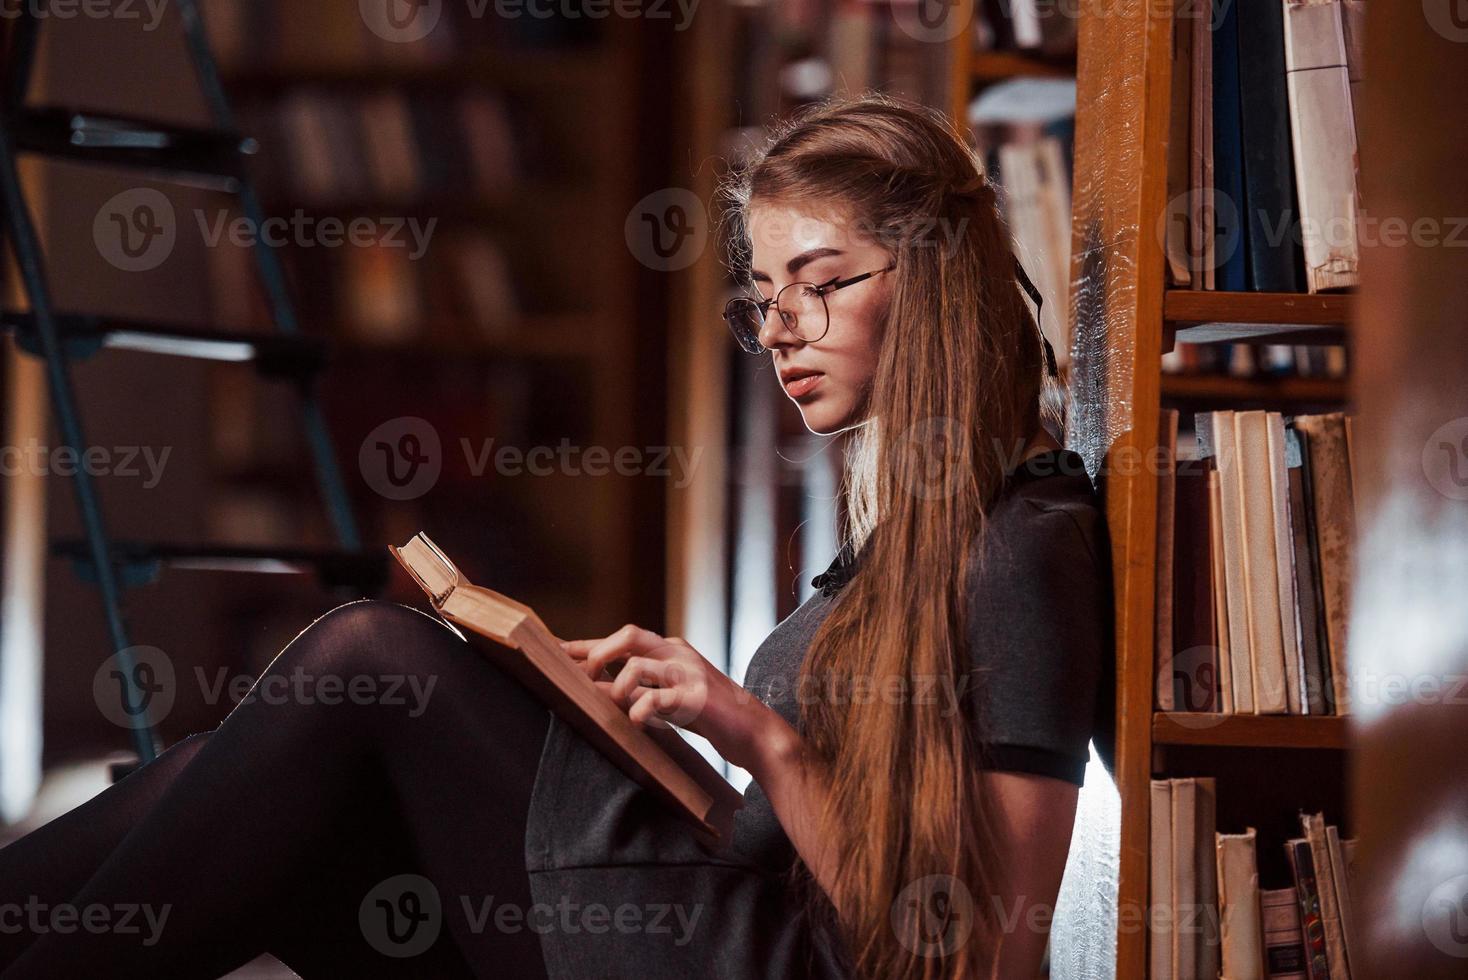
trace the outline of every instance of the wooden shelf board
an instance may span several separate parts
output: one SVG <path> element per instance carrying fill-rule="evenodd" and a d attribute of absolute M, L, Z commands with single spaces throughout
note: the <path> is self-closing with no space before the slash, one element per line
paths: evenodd
<path fill-rule="evenodd" d="M 1163 373 L 1160 380 L 1161 394 L 1163 400 L 1225 402 L 1261 402 L 1295 404 L 1346 404 L 1350 399 L 1349 382 L 1344 378 L 1287 377 L 1242 378 L 1220 375 L 1171 374 Z"/>
<path fill-rule="evenodd" d="M 1153 714 L 1152 737 L 1155 744 L 1264 748 L 1320 749 L 1343 749 L 1349 747 L 1348 719 L 1344 716 L 1258 715 L 1176 712 L 1157 712 Z"/>
<path fill-rule="evenodd" d="M 1166 323 L 1174 328 L 1176 340 L 1191 343 L 1231 342 L 1236 341 L 1286 343 L 1338 344 L 1346 341 L 1352 300 L 1351 294 L 1314 294 L 1236 292 L 1172 289 L 1165 294 L 1163 318 Z"/>
<path fill-rule="evenodd" d="M 974 81 L 990 83 L 1017 77 L 1074 77 L 1075 71 L 1075 55 L 1054 57 L 1015 51 L 979 51 L 972 55 L 970 66 L 971 77 Z"/>
<path fill-rule="evenodd" d="M 256 69 L 223 71 L 223 81 L 231 97 L 271 97 L 293 89 L 315 87 L 354 90 L 375 90 L 398 87 L 452 88 L 476 84 L 528 90 L 565 87 L 595 82 L 604 76 L 605 55 L 595 51 L 551 49 L 473 53 L 445 61 L 418 65 L 370 63 L 335 65 L 282 65 Z"/>

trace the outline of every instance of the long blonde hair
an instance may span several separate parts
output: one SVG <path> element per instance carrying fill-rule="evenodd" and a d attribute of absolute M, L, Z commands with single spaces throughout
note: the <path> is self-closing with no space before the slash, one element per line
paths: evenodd
<path fill-rule="evenodd" d="M 862 556 L 858 568 L 810 644 L 799 690 L 852 691 L 854 682 L 898 680 L 913 697 L 802 699 L 803 736 L 829 781 L 829 805 L 819 817 L 823 838 L 835 848 L 837 876 L 829 898 L 858 976 L 876 979 L 984 976 L 991 972 L 1000 938 L 994 899 L 1002 874 L 978 777 L 981 759 L 971 699 L 955 715 L 947 698 L 915 696 L 928 677 L 960 693 L 974 684 L 965 643 L 965 583 L 990 506 L 1025 442 L 1049 416 L 1041 338 L 1016 282 L 1011 241 L 981 162 L 943 114 L 878 94 L 810 106 L 780 126 L 761 151 L 724 181 L 734 266 L 747 270 L 751 204 L 839 206 L 866 230 L 875 230 L 895 261 L 890 311 L 866 405 L 868 422 L 852 433 L 844 472 L 844 538 Z M 923 908 L 909 915 L 908 901 L 960 900 L 954 891 L 968 891 L 966 941 L 935 949 Z"/>

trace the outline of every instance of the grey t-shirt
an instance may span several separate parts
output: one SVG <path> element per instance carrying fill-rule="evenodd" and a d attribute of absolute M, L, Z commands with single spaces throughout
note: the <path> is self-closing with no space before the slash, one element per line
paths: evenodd
<path fill-rule="evenodd" d="M 841 944 L 792 886 L 793 850 L 759 784 L 750 784 L 731 839 L 713 847 L 697 838 L 658 796 L 638 785 L 552 714 L 532 796 L 524 853 L 535 901 L 557 909 L 612 909 L 629 927 L 580 928 L 577 918 L 540 936 L 550 980 L 672 980 L 678 978 L 847 980 L 851 972 Z M 1109 760 L 1112 687 L 1109 558 L 1100 511 L 1079 457 L 1067 451 L 1036 456 L 1018 471 L 991 511 L 988 531 L 989 561 L 981 578 L 969 584 L 969 647 L 982 681 L 968 688 L 982 714 L 989 765 L 1081 781 L 1090 737 Z M 797 677 L 809 640 L 855 567 L 840 556 L 818 581 L 823 589 L 775 628 L 756 653 L 744 684 L 798 726 Z"/>
<path fill-rule="evenodd" d="M 966 713 L 976 731 L 987 768 L 1038 774 L 1082 784 L 1091 737 L 1109 767 L 1113 750 L 1114 671 L 1109 552 L 1100 505 L 1080 457 L 1069 449 L 1037 454 L 1014 472 L 989 513 L 984 565 L 974 567 L 966 584 L 966 636 L 971 672 L 956 684 L 928 678 L 897 679 L 838 691 L 820 678 L 798 679 L 809 643 L 861 563 L 845 551 L 813 583 L 819 590 L 774 629 L 757 649 L 742 684 L 798 728 L 800 703 L 814 697 L 927 697 Z M 752 782 L 737 817 L 733 848 L 767 868 L 788 867 L 795 854 L 764 792 Z"/>

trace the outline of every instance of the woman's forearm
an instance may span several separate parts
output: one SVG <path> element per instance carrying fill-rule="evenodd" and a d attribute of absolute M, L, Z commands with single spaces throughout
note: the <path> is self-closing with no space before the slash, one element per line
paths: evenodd
<path fill-rule="evenodd" d="M 829 838 L 823 840 L 819 830 L 819 815 L 825 803 L 828 790 L 801 735 L 774 710 L 766 708 L 768 716 L 763 723 L 763 730 L 756 741 L 749 771 L 769 799 L 782 826 L 797 852 L 823 890 L 830 896 L 835 879 L 836 857 Z"/>

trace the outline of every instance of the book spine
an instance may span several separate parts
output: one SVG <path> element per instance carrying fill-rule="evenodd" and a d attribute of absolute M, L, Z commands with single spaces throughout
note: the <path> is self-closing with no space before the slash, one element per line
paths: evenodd
<path fill-rule="evenodd" d="M 1258 886 L 1256 835 L 1254 828 L 1248 828 L 1244 834 L 1216 834 L 1216 870 L 1219 894 L 1221 937 L 1221 977 L 1225 980 L 1260 980 L 1263 976 L 1263 941 L 1261 935 L 1260 892 Z"/>
<path fill-rule="evenodd" d="M 1280 0 L 1238 0 L 1238 47 L 1243 165 L 1249 290 L 1298 292 L 1295 195 L 1295 182 L 1290 131 L 1288 95 L 1285 80 L 1283 11 Z"/>
<path fill-rule="evenodd" d="M 1296 892 L 1293 888 L 1263 890 L 1259 891 L 1259 909 L 1265 964 L 1265 976 L 1272 980 L 1307 980 L 1305 947 Z"/>
<path fill-rule="evenodd" d="M 1293 152 L 1297 177 L 1306 282 L 1309 293 L 1357 285 L 1359 253 L 1356 225 L 1359 207 L 1356 180 L 1357 141 L 1352 113 L 1340 3 L 1336 0 L 1284 0 L 1287 88 L 1289 95 Z"/>
<path fill-rule="evenodd" d="M 1240 98 L 1239 26 L 1237 5 L 1231 0 L 1213 0 L 1213 110 L 1214 208 L 1217 224 L 1214 230 L 1215 268 L 1215 289 L 1240 292 L 1246 288 L 1245 237 L 1242 219 L 1245 207 Z"/>
<path fill-rule="evenodd" d="M 1155 924 L 1149 931 L 1149 976 L 1153 978 L 1171 978 L 1174 974 L 1173 931 L 1176 909 L 1172 889 L 1172 783 L 1167 780 L 1153 780 L 1150 784 L 1150 839 L 1149 920 Z"/>
<path fill-rule="evenodd" d="M 1306 975 L 1311 980 L 1330 980 L 1318 884 L 1308 841 L 1300 838 L 1287 841 L 1285 847 L 1295 884 L 1295 893 L 1299 911 L 1305 958 Z"/>

